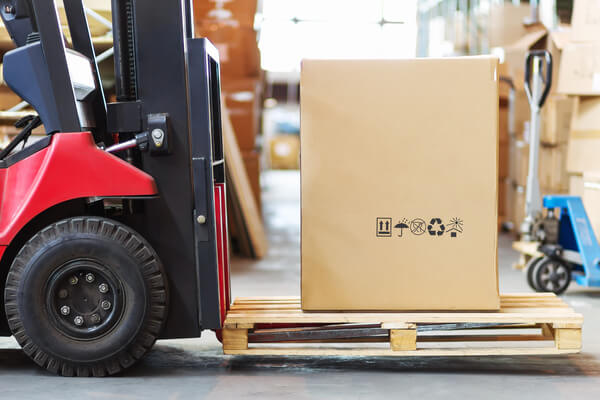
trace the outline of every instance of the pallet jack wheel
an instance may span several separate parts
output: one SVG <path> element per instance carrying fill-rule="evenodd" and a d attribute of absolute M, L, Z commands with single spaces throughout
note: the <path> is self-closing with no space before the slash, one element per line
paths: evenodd
<path fill-rule="evenodd" d="M 42 367 L 64 376 L 102 376 L 115 374 L 132 365 L 152 347 L 161 330 L 167 315 L 167 293 L 166 280 L 160 260 L 154 250 L 138 233 L 117 221 L 96 217 L 74 217 L 52 224 L 33 236 L 20 251 L 13 262 L 8 275 L 4 297 L 7 319 L 12 332 L 26 354 Z"/>
<path fill-rule="evenodd" d="M 560 295 L 567 289 L 571 281 L 571 269 L 568 263 L 560 259 L 547 257 L 543 257 L 535 266 L 533 270 L 532 276 L 535 287 L 538 292 L 551 292 Z"/>
<path fill-rule="evenodd" d="M 525 271 L 529 287 L 535 291 L 538 291 L 538 289 L 535 285 L 535 283 L 533 277 L 534 270 L 536 266 L 539 262 L 543 260 L 543 256 L 539 257 L 532 257 L 527 263 L 525 267 Z"/>

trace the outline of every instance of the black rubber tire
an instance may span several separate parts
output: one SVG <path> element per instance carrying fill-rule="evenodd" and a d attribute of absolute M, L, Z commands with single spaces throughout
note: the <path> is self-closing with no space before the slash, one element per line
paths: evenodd
<path fill-rule="evenodd" d="M 525 271 L 529 287 L 535 291 L 539 291 L 539 290 L 536 286 L 533 278 L 533 274 L 536 266 L 539 262 L 543 260 L 544 256 L 540 257 L 532 257 L 528 262 L 525 267 Z"/>
<path fill-rule="evenodd" d="M 538 292 L 550 292 L 559 295 L 566 291 L 570 284 L 572 278 L 570 265 L 564 261 L 556 259 L 552 259 L 548 257 L 544 257 L 540 262 L 536 263 L 535 267 L 533 271 L 533 279 L 535 287 Z M 566 278 L 562 284 L 557 284 L 557 287 L 551 289 L 544 287 L 542 280 L 542 275 L 544 272 L 544 268 L 550 264 L 562 267 L 566 272 Z"/>
<path fill-rule="evenodd" d="M 63 220 L 47 227 L 30 239 L 20 251 L 13 262 L 8 275 L 4 297 L 6 313 L 10 329 L 26 354 L 42 367 L 52 372 L 66 376 L 104 376 L 118 373 L 134 364 L 151 348 L 160 333 L 167 315 L 168 305 L 167 283 L 162 265 L 155 251 L 139 234 L 119 222 L 99 217 L 76 217 Z M 67 261 L 82 257 L 101 261 L 116 278 L 122 286 L 124 302 L 120 317 L 111 330 L 98 337 L 83 340 L 67 336 L 57 328 L 46 308 L 45 291 L 52 273 Z"/>

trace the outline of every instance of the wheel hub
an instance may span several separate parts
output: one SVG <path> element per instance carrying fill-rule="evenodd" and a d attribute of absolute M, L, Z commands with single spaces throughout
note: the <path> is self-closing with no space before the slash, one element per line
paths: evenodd
<path fill-rule="evenodd" d="M 77 259 L 64 264 L 55 270 L 49 279 L 46 288 L 46 302 L 47 310 L 57 329 L 67 336 L 78 339 L 96 339 L 111 330 L 121 318 L 124 304 L 124 291 L 112 272 L 98 261 L 87 259 Z"/>

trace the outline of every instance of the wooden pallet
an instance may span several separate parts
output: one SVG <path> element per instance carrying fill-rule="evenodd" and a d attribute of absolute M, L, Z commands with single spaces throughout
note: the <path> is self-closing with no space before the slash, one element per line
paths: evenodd
<path fill-rule="evenodd" d="M 303 312 L 298 297 L 250 298 L 237 298 L 227 315 L 222 333 L 224 353 L 234 355 L 291 355 L 400 356 L 539 355 L 578 353 L 581 348 L 582 315 L 574 312 L 566 303 L 551 293 L 534 294 L 507 294 L 501 296 L 501 310 L 495 312 Z M 449 330 L 450 324 L 472 324 L 471 329 Z M 315 339 L 334 332 L 335 338 Z M 298 338 L 298 332 L 302 332 L 302 339 Z"/>

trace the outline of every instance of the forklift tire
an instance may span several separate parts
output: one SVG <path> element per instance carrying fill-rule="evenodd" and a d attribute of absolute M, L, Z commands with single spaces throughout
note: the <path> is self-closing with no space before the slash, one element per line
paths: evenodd
<path fill-rule="evenodd" d="M 559 295 L 566 291 L 571 281 L 571 268 L 569 264 L 562 260 L 548 257 L 543 257 L 543 259 L 538 262 L 533 270 L 533 281 L 537 291 L 540 292 L 550 292 Z"/>
<path fill-rule="evenodd" d="M 10 329 L 26 354 L 39 365 L 54 373 L 66 376 L 105 376 L 115 374 L 132 365 L 151 348 L 159 335 L 167 315 L 167 287 L 162 265 L 155 251 L 139 234 L 119 222 L 99 217 L 77 217 L 66 219 L 48 226 L 30 239 L 14 259 L 8 275 L 4 297 L 6 313 Z"/>
<path fill-rule="evenodd" d="M 527 263 L 525 267 L 525 271 L 527 278 L 527 282 L 530 288 L 534 290 L 534 291 L 538 291 L 539 290 L 535 285 L 534 279 L 533 276 L 535 268 L 538 263 L 543 260 L 543 256 L 539 257 L 532 257 Z"/>

